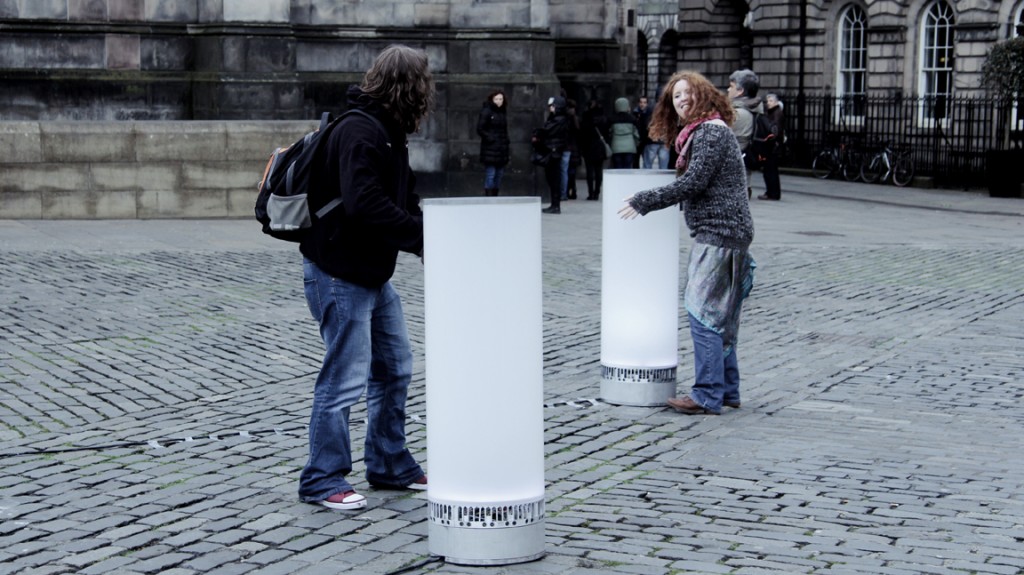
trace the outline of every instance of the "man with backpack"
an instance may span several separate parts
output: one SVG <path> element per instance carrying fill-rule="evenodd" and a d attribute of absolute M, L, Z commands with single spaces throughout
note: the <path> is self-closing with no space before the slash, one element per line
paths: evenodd
<path fill-rule="evenodd" d="M 299 495 L 301 500 L 343 510 L 366 507 L 366 500 L 345 478 L 353 470 L 349 426 L 350 409 L 366 391 L 367 425 L 364 458 L 367 482 L 378 488 L 426 490 L 427 478 L 405 445 L 405 404 L 412 375 L 412 354 L 399 296 L 390 283 L 400 251 L 423 256 L 423 225 L 407 150 L 407 134 L 414 133 L 433 102 L 434 88 L 425 52 L 404 46 L 390 46 L 379 55 L 359 86 L 352 86 L 347 93 L 348 107 L 366 113 L 346 115 L 327 138 L 321 182 L 310 191 L 309 213 L 321 213 L 301 239 L 300 250 L 304 258 L 304 288 L 309 310 L 318 324 L 326 349 L 321 369 L 316 379 L 309 429 L 309 458 L 300 476 Z M 323 213 L 322 208 L 340 197 L 341 206 Z"/>
<path fill-rule="evenodd" d="M 750 69 L 740 69 L 730 75 L 727 93 L 736 111 L 736 119 L 732 127 L 744 156 L 747 167 L 748 198 L 753 195 L 750 183 L 752 167 L 762 167 L 769 157 L 774 161 L 774 152 L 760 153 L 752 148 L 758 116 L 763 116 L 764 108 L 760 98 L 757 94 L 760 87 L 758 76 Z M 763 170 L 766 187 L 769 192 L 779 190 L 778 170 Z M 757 197 L 763 200 L 780 200 L 780 194 L 772 196 L 767 193 Z M 759 140 L 763 140 L 767 135 L 758 134 Z"/>

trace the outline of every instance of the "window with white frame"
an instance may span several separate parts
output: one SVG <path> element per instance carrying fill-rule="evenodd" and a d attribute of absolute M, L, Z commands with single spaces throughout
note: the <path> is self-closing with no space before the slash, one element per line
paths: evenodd
<path fill-rule="evenodd" d="M 1024 3 L 1022 3 L 1016 8 L 1013 20 L 1013 28 L 1010 34 L 1011 37 L 1017 37 L 1021 36 L 1021 29 L 1024 28 Z"/>
<path fill-rule="evenodd" d="M 947 112 L 947 105 L 952 93 L 952 83 L 954 60 L 954 14 L 949 4 L 943 0 L 939 0 L 929 5 L 924 13 L 921 29 L 920 71 L 919 92 L 922 98 L 920 118 L 923 124 L 945 121 Z"/>
<path fill-rule="evenodd" d="M 836 78 L 837 112 L 847 119 L 862 119 L 864 114 L 866 91 L 867 57 L 866 16 L 863 9 L 856 5 L 850 5 L 843 10 L 839 19 L 838 29 L 837 80 Z"/>

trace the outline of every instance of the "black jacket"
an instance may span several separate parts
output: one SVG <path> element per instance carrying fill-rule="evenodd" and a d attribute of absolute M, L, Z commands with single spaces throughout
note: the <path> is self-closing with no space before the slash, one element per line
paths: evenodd
<path fill-rule="evenodd" d="M 481 139 L 480 148 L 480 160 L 484 165 L 503 166 L 508 165 L 510 153 L 510 146 L 508 134 L 505 106 L 499 108 L 489 101 L 484 104 L 479 116 L 476 130 Z"/>
<path fill-rule="evenodd" d="M 569 118 L 566 114 L 566 102 L 564 98 L 556 97 L 554 102 L 555 108 L 554 112 L 550 113 L 542 127 L 534 131 L 534 147 L 543 153 L 554 152 L 559 154 L 568 149 L 568 142 L 570 135 Z"/>
<path fill-rule="evenodd" d="M 638 107 L 634 111 L 637 127 L 640 134 L 640 140 L 638 152 L 642 152 L 644 147 L 652 143 L 649 134 L 649 127 L 653 114 L 653 107 L 648 106 L 646 110 L 642 111 Z"/>
<path fill-rule="evenodd" d="M 583 111 L 578 141 L 581 153 L 586 161 L 602 160 L 607 158 L 605 147 L 598 135 L 604 138 L 604 142 L 610 142 L 608 119 L 600 106 Z"/>
<path fill-rule="evenodd" d="M 310 201 L 310 211 L 314 212 L 340 193 L 344 203 L 321 220 L 315 220 L 311 232 L 300 244 L 300 252 L 329 275 L 367 287 L 378 287 L 388 281 L 394 273 L 398 252 L 423 253 L 423 228 L 418 196 L 413 192 L 415 178 L 409 166 L 406 134 L 399 123 L 354 85 L 348 91 L 348 107 L 362 109 L 378 119 L 379 123 L 358 114 L 345 118 L 332 133 L 327 144 L 325 183 Z"/>

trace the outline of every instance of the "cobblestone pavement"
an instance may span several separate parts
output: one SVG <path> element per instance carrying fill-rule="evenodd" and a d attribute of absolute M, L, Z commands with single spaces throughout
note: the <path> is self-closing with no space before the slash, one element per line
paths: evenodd
<path fill-rule="evenodd" d="M 596 202 L 563 202 L 563 215 L 543 218 L 547 556 L 529 564 L 474 569 L 431 561 L 407 572 L 569 574 L 611 573 L 1024 574 L 1024 409 L 1024 200 L 993 199 L 974 193 L 891 188 L 783 177 L 783 202 L 752 202 L 758 236 L 752 250 L 759 264 L 754 292 L 745 307 L 739 348 L 744 406 L 717 416 L 683 416 L 666 409 L 612 406 L 598 400 L 600 333 L 600 211 Z M 306 451 L 305 426 L 322 345 L 302 297 L 300 259 L 292 246 L 260 236 L 252 221 L 0 221 L 0 573 L 387 574 L 428 561 L 425 494 L 371 490 L 364 482 L 359 460 L 353 482 L 370 500 L 364 511 L 339 512 L 298 502 L 295 483 Z M 407 421 L 411 448 L 425 462 L 422 265 L 403 257 L 394 282 L 403 296 L 417 361 Z M 680 331 L 680 391 L 688 389 L 692 367 L 689 332 Z M 364 408 L 354 412 L 354 445 L 362 443 Z"/>

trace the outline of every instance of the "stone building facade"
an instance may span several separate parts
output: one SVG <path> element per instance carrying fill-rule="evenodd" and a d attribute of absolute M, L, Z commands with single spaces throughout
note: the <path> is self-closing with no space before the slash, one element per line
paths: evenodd
<path fill-rule="evenodd" d="M 476 191 L 481 182 L 475 122 L 487 94 L 496 87 L 505 90 L 509 101 L 513 162 L 507 174 L 508 187 L 531 193 L 535 187 L 534 169 L 528 163 L 530 130 L 543 122 L 547 99 L 565 88 L 578 98 L 610 98 L 634 90 L 626 62 L 632 51 L 623 0 L 372 0 L 0 0 L 0 121 L 100 121 L 291 120 L 316 118 L 323 111 L 341 112 L 346 86 L 359 81 L 377 53 L 391 43 L 404 43 L 427 50 L 438 87 L 438 106 L 411 145 L 413 162 L 436 193 L 461 194 Z"/>
<path fill-rule="evenodd" d="M 764 88 L 785 94 L 812 93 L 854 98 L 859 95 L 981 95 L 980 67 L 993 43 L 1014 35 L 1024 7 L 1024 0 L 521 0 L 0 0 L 0 150 L 18 148 L 18 133 L 51 134 L 46 122 L 106 122 L 285 121 L 312 120 L 325 111 L 341 112 L 344 88 L 358 81 L 378 51 L 392 42 L 413 45 L 428 51 L 438 87 L 438 106 L 409 148 L 427 195 L 463 195 L 480 192 L 481 177 L 475 121 L 487 92 L 501 87 L 508 96 L 514 155 L 505 183 L 510 193 L 543 193 L 544 187 L 528 162 L 530 129 L 543 123 L 546 99 L 562 90 L 581 104 L 593 97 L 610 109 L 615 97 L 655 96 L 672 72 L 684 68 L 699 69 L 723 87 L 731 71 L 750 66 L 760 74 Z M 16 122 L 38 123 L 35 129 L 21 130 Z M 124 130 L 93 127 L 92 132 L 119 133 Z M 22 163 L 35 161 L 21 152 Z"/>
<path fill-rule="evenodd" d="M 677 0 L 637 0 L 637 42 L 641 91 L 654 97 L 674 70 L 686 68 L 702 71 L 718 86 L 726 87 L 731 71 L 748 66 L 760 74 L 762 90 L 780 93 L 786 103 L 788 160 L 795 167 L 806 167 L 823 147 L 841 142 L 869 153 L 887 142 L 913 153 L 919 174 L 926 175 L 941 185 L 972 186 L 987 170 L 987 153 L 1024 140 L 1024 117 L 1014 105 L 1008 112 L 982 86 L 981 69 L 990 50 L 997 42 L 1017 36 L 1024 11 L 1024 0 Z"/>
<path fill-rule="evenodd" d="M 979 71 L 993 43 L 1015 36 L 1024 11 L 1024 0 L 806 0 L 637 0 L 637 35 L 641 53 L 644 91 L 653 95 L 672 70 L 687 68 L 701 71 L 723 86 L 730 72 L 739 67 L 750 67 L 760 74 L 764 87 L 792 95 L 801 91 L 841 96 L 848 93 L 899 94 L 920 96 L 940 92 L 962 96 L 983 95 Z"/>

